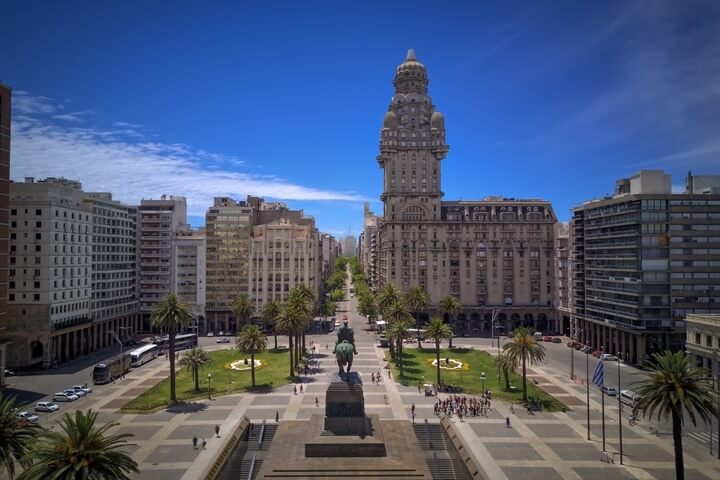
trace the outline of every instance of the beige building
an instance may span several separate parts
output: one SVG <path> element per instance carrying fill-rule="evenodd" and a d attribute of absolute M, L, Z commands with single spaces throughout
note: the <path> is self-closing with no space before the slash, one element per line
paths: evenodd
<path fill-rule="evenodd" d="M 530 199 L 526 200 L 491 197 L 475 201 L 444 201 L 441 186 L 441 162 L 450 150 L 445 140 L 445 118 L 434 106 L 427 90 L 428 80 L 426 69 L 410 50 L 405 61 L 397 67 L 394 82 L 395 92 L 383 122 L 378 161 L 384 172 L 384 189 L 381 199 L 384 203 L 383 219 L 379 227 L 378 285 L 392 282 L 404 291 L 417 284 L 429 292 L 433 310 L 444 296 L 451 294 L 460 299 L 463 309 L 455 326 L 455 333 L 490 335 L 493 312 L 497 314 L 497 323 L 506 330 L 525 323 L 541 331 L 555 332 L 559 329 L 553 305 L 554 265 L 553 249 L 555 216 L 549 201 Z"/>
<path fill-rule="evenodd" d="M 284 218 L 267 224 L 258 225 L 253 228 L 252 244 L 249 271 L 250 297 L 254 299 L 257 311 L 260 312 L 263 306 L 271 300 L 285 301 L 289 293 L 295 286 L 303 284 L 311 289 L 317 297 L 319 291 L 318 262 L 319 255 L 318 242 L 318 233 L 313 224 L 303 225 L 294 224 Z"/>
<path fill-rule="evenodd" d="M 353 234 L 349 234 L 340 238 L 340 255 L 345 256 L 352 257 L 357 256 L 357 243 L 356 238 Z"/>
<path fill-rule="evenodd" d="M 554 251 L 555 255 L 554 262 L 554 292 L 553 303 L 556 309 L 556 313 L 555 317 L 559 323 L 558 333 L 569 335 L 570 331 L 570 324 L 572 315 L 571 296 L 571 263 L 569 258 L 570 244 L 569 225 L 566 223 L 556 223 L 554 231 Z"/>
<path fill-rule="evenodd" d="M 5 387 L 6 351 L 6 346 L 9 341 L 7 329 L 8 270 L 9 206 L 9 183 L 11 135 L 11 89 L 0 82 L 0 388 Z"/>
<path fill-rule="evenodd" d="M 694 360 L 693 364 L 708 369 L 719 382 L 720 380 L 720 314 L 711 315 L 709 314 L 690 314 L 685 319 L 686 325 L 687 339 L 685 347 L 687 352 Z"/>
<path fill-rule="evenodd" d="M 193 230 L 187 228 L 177 233 L 173 245 L 173 262 L 171 268 L 173 275 L 172 291 L 177 294 L 179 298 L 190 306 L 196 323 L 190 329 L 197 329 L 197 333 L 207 333 L 207 327 L 205 323 L 206 283 L 206 238 L 204 229 Z"/>
<path fill-rule="evenodd" d="M 36 182 L 29 177 L 25 182 L 11 184 L 11 209 L 9 307 L 10 319 L 9 332 L 13 341 L 8 360 L 9 364 L 22 367 L 37 366 L 47 367 L 81 357 L 115 342 L 108 332 L 112 330 L 127 338 L 139 329 L 136 281 L 136 209 L 112 200 L 109 193 L 83 193 L 80 182 L 59 178 L 50 178 Z"/>
<path fill-rule="evenodd" d="M 358 249 L 360 258 L 366 277 L 369 286 L 374 289 L 378 288 L 378 235 L 378 226 L 381 219 L 373 214 L 369 208 L 369 204 L 365 202 L 364 209 L 364 214 L 363 231 L 360 236 Z"/>
<path fill-rule="evenodd" d="M 187 212 L 186 201 L 185 197 L 162 195 L 160 199 L 142 199 L 138 210 L 139 224 L 139 239 L 140 305 L 144 331 L 151 331 L 151 323 L 150 319 L 154 306 L 172 291 L 173 273 L 171 268 L 173 261 L 173 241 L 178 232 L 185 228 L 187 223 Z"/>

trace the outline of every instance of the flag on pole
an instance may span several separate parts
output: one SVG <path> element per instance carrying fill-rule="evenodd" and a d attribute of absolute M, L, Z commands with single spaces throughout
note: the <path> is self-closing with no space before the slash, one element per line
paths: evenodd
<path fill-rule="evenodd" d="M 592 377 L 592 383 L 602 387 L 604 384 L 604 363 L 601 359 L 598 363 Z"/>

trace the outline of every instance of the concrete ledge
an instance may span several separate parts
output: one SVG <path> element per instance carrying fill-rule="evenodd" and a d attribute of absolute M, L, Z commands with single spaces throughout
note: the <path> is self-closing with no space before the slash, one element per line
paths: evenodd
<path fill-rule="evenodd" d="M 473 479 L 482 480 L 488 480 L 491 478 L 480 466 L 481 464 L 470 448 L 466 448 L 465 441 L 451 420 L 447 417 L 443 417 L 440 423 L 441 425 L 448 435 L 451 441 L 461 457 Z"/>
<path fill-rule="evenodd" d="M 343 436 L 320 436 L 305 443 L 305 457 L 383 457 L 387 456 L 385 444 L 382 440 L 375 437 Z"/>

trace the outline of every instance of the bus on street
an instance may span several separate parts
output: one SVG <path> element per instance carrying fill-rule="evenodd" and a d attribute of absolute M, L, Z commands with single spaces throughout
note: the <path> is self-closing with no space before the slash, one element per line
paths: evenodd
<path fill-rule="evenodd" d="M 130 352 L 131 358 L 131 367 L 139 367 L 148 362 L 154 359 L 158 356 L 158 346 L 154 344 L 148 344 L 150 345 L 145 345 Z"/>
<path fill-rule="evenodd" d="M 124 354 L 113 357 L 96 365 L 93 371 L 93 380 L 95 384 L 101 384 L 108 383 L 116 379 L 121 377 L 125 374 L 130 371 L 131 363 L 131 358 L 130 353 L 124 353 Z"/>

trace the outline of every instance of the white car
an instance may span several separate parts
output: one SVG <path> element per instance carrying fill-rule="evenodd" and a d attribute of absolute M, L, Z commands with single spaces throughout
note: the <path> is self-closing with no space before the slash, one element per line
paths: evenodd
<path fill-rule="evenodd" d="M 221 343 L 230 343 L 230 341 L 229 339 L 224 337 L 225 338 L 220 338 L 216 340 L 216 343 L 220 344 Z"/>
<path fill-rule="evenodd" d="M 219 331 L 217 334 L 217 336 L 223 336 L 224 334 L 224 332 L 223 331 Z"/>
<path fill-rule="evenodd" d="M 610 354 L 602 354 L 601 353 L 600 358 L 602 361 L 616 361 L 619 359 L 615 356 Z"/>
<path fill-rule="evenodd" d="M 73 388 L 72 389 L 68 389 L 64 390 L 64 393 L 72 395 L 76 395 L 78 397 L 83 397 L 87 395 L 83 390 L 77 390 Z"/>
<path fill-rule="evenodd" d="M 76 391 L 80 390 L 81 391 L 85 392 L 87 394 L 92 392 L 92 388 L 86 385 L 76 385 L 72 386 L 72 389 Z"/>
<path fill-rule="evenodd" d="M 38 416 L 25 411 L 16 414 L 16 419 L 21 420 L 22 420 L 33 423 L 39 421 L 39 417 Z"/>
<path fill-rule="evenodd" d="M 79 399 L 78 395 L 63 392 L 59 392 L 53 395 L 53 401 L 58 402 L 58 401 L 63 402 L 71 402 Z"/>
<path fill-rule="evenodd" d="M 207 335 L 207 337 L 214 337 L 214 333 L 212 332 L 208 332 Z"/>
<path fill-rule="evenodd" d="M 58 411 L 60 407 L 56 404 L 51 402 L 38 402 L 35 407 L 35 411 L 42 412 L 53 412 Z"/>
<path fill-rule="evenodd" d="M 603 385 L 602 391 L 609 396 L 616 396 L 617 394 L 617 392 L 615 388 L 614 387 L 604 386 Z"/>

